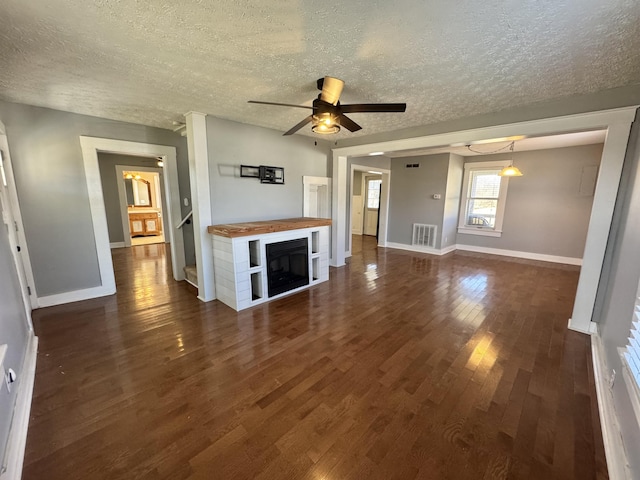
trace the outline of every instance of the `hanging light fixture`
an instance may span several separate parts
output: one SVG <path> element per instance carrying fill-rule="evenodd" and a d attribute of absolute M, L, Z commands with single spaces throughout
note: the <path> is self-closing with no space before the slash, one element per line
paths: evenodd
<path fill-rule="evenodd" d="M 500 171 L 498 175 L 501 176 L 513 177 L 518 176 L 523 176 L 522 172 L 518 168 L 513 165 L 513 157 L 514 147 L 515 141 L 512 141 L 510 147 L 511 157 L 510 161 L 510 165 L 505 167 Z"/>

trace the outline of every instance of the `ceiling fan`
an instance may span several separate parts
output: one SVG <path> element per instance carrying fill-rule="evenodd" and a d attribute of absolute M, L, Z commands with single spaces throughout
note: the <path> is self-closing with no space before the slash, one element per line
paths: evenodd
<path fill-rule="evenodd" d="M 345 113 L 397 112 L 406 112 L 406 103 L 353 104 L 347 105 L 341 105 L 339 101 L 344 85 L 344 81 L 330 76 L 326 76 L 317 80 L 317 88 L 322 91 L 310 106 L 249 100 L 249 103 L 311 109 L 313 113 L 286 132 L 282 135 L 291 135 L 309 123 L 312 123 L 312 132 L 322 134 L 329 134 L 338 133 L 341 126 L 352 132 L 359 131 L 362 127 L 345 115 Z"/>

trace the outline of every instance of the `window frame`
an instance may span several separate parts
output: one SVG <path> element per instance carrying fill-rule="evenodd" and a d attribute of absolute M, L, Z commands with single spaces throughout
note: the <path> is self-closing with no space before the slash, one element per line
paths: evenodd
<path fill-rule="evenodd" d="M 380 192 L 382 183 L 382 179 L 376 176 L 374 177 L 366 177 L 365 183 L 366 189 L 366 208 L 370 210 L 379 210 L 380 206 L 380 201 L 381 195 L 373 199 L 377 201 L 378 207 L 369 207 L 369 201 L 372 200 L 369 196 L 370 189 L 369 186 L 371 182 L 379 182 L 378 187 L 378 192 Z"/>
<path fill-rule="evenodd" d="M 459 212 L 458 233 L 465 234 L 497 237 L 501 237 L 508 189 L 509 177 L 505 176 L 501 177 L 499 193 L 497 201 L 496 213 L 494 227 L 478 225 L 474 226 L 465 224 L 468 217 L 468 201 L 470 197 L 472 172 L 476 171 L 497 170 L 508 166 L 511 162 L 507 160 L 505 161 L 470 162 L 464 163 L 464 172 Z"/>

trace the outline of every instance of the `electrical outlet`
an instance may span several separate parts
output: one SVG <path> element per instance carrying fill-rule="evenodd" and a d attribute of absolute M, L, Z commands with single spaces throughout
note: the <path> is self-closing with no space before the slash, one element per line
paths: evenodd
<path fill-rule="evenodd" d="M 433 194 L 433 199 L 439 200 L 440 198 L 441 200 L 441 194 Z"/>
<path fill-rule="evenodd" d="M 609 383 L 609 388 L 612 389 L 614 385 L 615 382 L 616 372 L 613 368 L 610 376 Z"/>

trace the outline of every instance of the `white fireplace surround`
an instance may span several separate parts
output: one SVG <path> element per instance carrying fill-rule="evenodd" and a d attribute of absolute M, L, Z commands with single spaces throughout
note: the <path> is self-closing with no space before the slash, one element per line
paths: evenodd
<path fill-rule="evenodd" d="M 301 291 L 328 280 L 329 276 L 329 226 L 321 226 L 277 232 L 229 238 L 229 237 L 213 234 L 213 254 L 215 283 L 217 299 L 238 311 L 278 298 Z M 269 297 L 268 292 L 266 245 L 302 238 L 308 238 L 309 284 Z"/>

